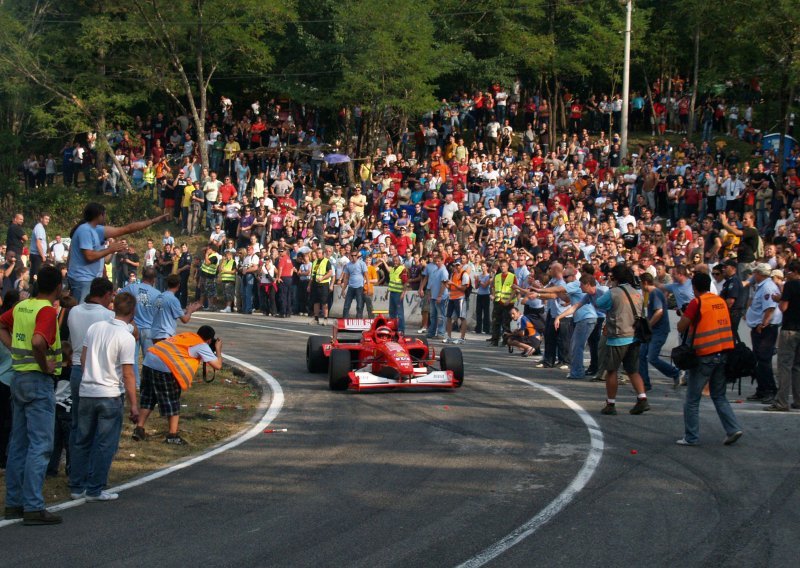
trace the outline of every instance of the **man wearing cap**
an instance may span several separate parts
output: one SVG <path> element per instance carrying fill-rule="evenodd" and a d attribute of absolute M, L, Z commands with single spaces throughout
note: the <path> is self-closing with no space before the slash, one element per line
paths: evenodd
<path fill-rule="evenodd" d="M 779 328 L 782 321 L 782 312 L 778 309 L 778 302 L 774 299 L 780 297 L 780 290 L 770 277 L 772 269 L 767 263 L 760 263 L 755 266 L 753 274 L 753 293 L 751 305 L 746 313 L 746 322 L 751 331 L 752 348 L 757 360 L 757 365 L 754 374 L 757 384 L 756 392 L 746 400 L 761 402 L 768 405 L 773 403 L 777 388 L 772 367 L 772 360 L 778 335 Z"/>
<path fill-rule="evenodd" d="M 733 259 L 727 259 L 721 265 L 723 274 L 725 278 L 720 295 L 726 301 L 730 314 L 731 328 L 736 342 L 740 341 L 738 330 L 740 321 L 745 311 L 748 299 L 748 295 L 743 286 L 742 282 L 737 273 L 737 262 Z"/>
<path fill-rule="evenodd" d="M 194 376 L 201 362 L 218 371 L 222 366 L 222 340 L 216 338 L 215 331 L 212 327 L 205 325 L 200 327 L 196 333 L 181 333 L 158 343 L 149 350 L 144 360 L 139 406 L 139 416 L 132 438 L 136 441 L 146 440 L 145 424 L 151 412 L 158 403 L 160 415 L 166 417 L 168 422 L 168 432 L 164 443 L 178 445 L 188 444 L 178 433 L 181 392 L 190 388 Z"/>

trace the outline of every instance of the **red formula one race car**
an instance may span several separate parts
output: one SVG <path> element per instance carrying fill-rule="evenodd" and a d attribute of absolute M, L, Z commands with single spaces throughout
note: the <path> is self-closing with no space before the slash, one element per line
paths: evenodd
<path fill-rule="evenodd" d="M 332 331 L 332 337 L 314 336 L 310 337 L 307 344 L 307 367 L 310 372 L 319 373 L 328 371 L 330 390 L 357 390 L 408 388 L 458 388 L 463 384 L 464 369 L 461 349 L 454 347 L 446 347 L 441 350 L 438 359 L 438 371 L 435 367 L 437 360 L 434 349 L 429 347 L 426 340 L 408 337 L 397 331 L 397 320 L 379 316 L 374 319 L 338 319 Z"/>

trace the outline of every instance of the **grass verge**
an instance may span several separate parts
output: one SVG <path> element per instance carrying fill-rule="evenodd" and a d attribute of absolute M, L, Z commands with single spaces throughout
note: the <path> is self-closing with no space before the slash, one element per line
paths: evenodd
<path fill-rule="evenodd" d="M 248 423 L 260 400 L 258 388 L 246 381 L 241 374 L 226 366 L 216 374 L 216 379 L 211 383 L 205 383 L 198 377 L 192 388 L 183 394 L 180 423 L 181 434 L 190 444 L 186 446 L 174 446 L 163 443 L 167 431 L 166 420 L 160 417 L 157 410 L 151 416 L 147 424 L 148 441 L 136 442 L 131 439 L 133 426 L 126 419 L 122 432 L 119 448 L 109 475 L 109 487 L 162 468 L 181 458 L 198 453 L 242 430 Z M 43 494 L 48 505 L 70 499 L 63 459 L 57 476 L 46 478 Z M 0 484 L 5 488 L 5 471 L 0 469 Z M 5 490 L 0 493 L 0 507 L 5 506 Z"/>

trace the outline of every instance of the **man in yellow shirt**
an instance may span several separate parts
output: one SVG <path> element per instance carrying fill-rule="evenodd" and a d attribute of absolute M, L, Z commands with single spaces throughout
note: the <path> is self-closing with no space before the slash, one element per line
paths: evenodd
<path fill-rule="evenodd" d="M 360 187 L 355 187 L 352 194 L 349 199 L 349 203 L 353 217 L 358 223 L 363 219 L 367 200 Z"/>

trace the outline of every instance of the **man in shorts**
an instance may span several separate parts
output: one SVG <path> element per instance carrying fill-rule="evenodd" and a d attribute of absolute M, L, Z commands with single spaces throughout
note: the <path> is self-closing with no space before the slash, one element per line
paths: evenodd
<path fill-rule="evenodd" d="M 222 366 L 222 340 L 215 338 L 215 331 L 212 327 L 205 325 L 200 327 L 196 333 L 182 333 L 159 342 L 149 349 L 143 363 L 143 367 L 139 406 L 139 417 L 132 438 L 136 441 L 143 441 L 147 438 L 144 426 L 148 417 L 157 404 L 160 415 L 167 418 L 168 432 L 164 443 L 176 445 L 188 444 L 178 433 L 181 392 L 191 387 L 192 380 L 201 362 L 218 371 Z"/>
<path fill-rule="evenodd" d="M 447 336 L 443 343 L 464 344 L 467 327 L 467 311 L 465 294 L 470 282 L 470 277 L 468 272 L 462 269 L 462 262 L 461 258 L 456 258 L 453 263 L 452 268 L 452 275 L 449 281 L 445 283 L 449 290 L 449 300 L 446 313 L 446 328 Z M 453 324 L 457 319 L 460 333 L 460 338 L 452 339 L 452 332 Z"/>
<path fill-rule="evenodd" d="M 644 304 L 641 292 L 633 288 L 634 275 L 628 266 L 618 264 L 612 269 L 610 278 L 611 288 L 596 301 L 596 308 L 606 313 L 607 360 L 606 371 L 607 402 L 601 413 L 607 415 L 616 415 L 615 399 L 618 386 L 618 371 L 620 364 L 629 377 L 631 383 L 637 394 L 637 401 L 634 407 L 629 410 L 631 414 L 642 414 L 650 409 L 645 390 L 643 380 L 639 372 L 640 345 L 635 336 L 634 324 L 637 317 L 644 317 Z"/>

